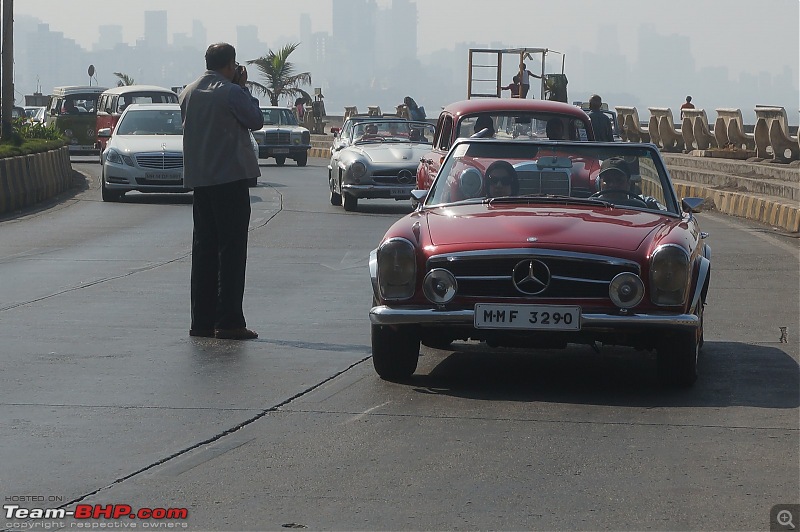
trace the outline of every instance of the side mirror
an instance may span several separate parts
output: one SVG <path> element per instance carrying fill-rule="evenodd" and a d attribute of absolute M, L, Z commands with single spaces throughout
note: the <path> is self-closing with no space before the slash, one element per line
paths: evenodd
<path fill-rule="evenodd" d="M 338 136 L 341 131 L 341 128 L 337 127 L 331 127 L 330 129 L 331 133 L 335 136 Z"/>
<path fill-rule="evenodd" d="M 681 201 L 681 205 L 684 212 L 689 213 L 697 213 L 702 212 L 702 206 L 705 201 L 705 198 L 688 197 L 690 198 L 683 198 Z"/>
<path fill-rule="evenodd" d="M 98 138 L 109 138 L 112 136 L 111 133 L 111 128 L 102 128 L 98 130 L 97 134 Z"/>
<path fill-rule="evenodd" d="M 415 189 L 411 191 L 411 195 L 419 204 L 423 203 L 427 196 L 429 191 L 427 190 L 425 190 Z"/>

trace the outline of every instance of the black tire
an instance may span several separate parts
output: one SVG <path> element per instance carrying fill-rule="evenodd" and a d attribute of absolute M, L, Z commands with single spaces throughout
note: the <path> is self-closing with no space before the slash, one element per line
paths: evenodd
<path fill-rule="evenodd" d="M 342 194 L 342 200 L 345 211 L 356 211 L 358 204 L 358 198 L 348 193 L 343 191 Z"/>
<path fill-rule="evenodd" d="M 414 328 L 399 326 L 395 328 L 387 326 L 371 325 L 372 360 L 375 370 L 382 379 L 391 381 L 407 379 L 415 372 L 418 363 L 420 342 Z"/>
<path fill-rule="evenodd" d="M 121 199 L 125 192 L 123 191 L 113 191 L 107 188 L 105 184 L 105 180 L 102 174 L 100 178 L 101 184 L 101 190 L 102 200 L 105 202 L 117 202 Z"/>
<path fill-rule="evenodd" d="M 298 167 L 303 167 L 307 165 L 308 155 L 308 153 L 306 152 L 295 159 L 296 162 Z"/>
<path fill-rule="evenodd" d="M 275 157 L 275 159 L 277 166 L 284 166 L 286 159 L 286 157 L 282 156 L 278 157 Z"/>
<path fill-rule="evenodd" d="M 661 383 L 666 386 L 672 387 L 689 388 L 695 384 L 697 377 L 697 363 L 700 345 L 699 338 L 702 332 L 699 327 L 697 331 L 679 331 L 665 336 L 662 340 L 662 346 L 657 349 L 657 358 L 658 376 Z"/>
<path fill-rule="evenodd" d="M 338 206 L 342 206 L 342 197 L 335 189 L 335 185 L 334 180 L 329 177 L 330 201 L 331 205 Z"/>

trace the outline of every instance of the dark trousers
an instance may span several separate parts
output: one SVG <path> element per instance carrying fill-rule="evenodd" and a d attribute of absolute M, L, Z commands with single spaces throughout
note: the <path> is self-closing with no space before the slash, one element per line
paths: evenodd
<path fill-rule="evenodd" d="M 193 236 L 191 278 L 191 328 L 197 330 L 241 328 L 246 326 L 242 305 L 244 292 L 249 220 L 251 211 L 248 185 L 246 180 L 238 180 L 227 184 L 195 188 L 193 200 Z"/>
<path fill-rule="evenodd" d="M 530 84 L 522 84 L 521 87 L 520 98 L 526 98 L 530 88 Z"/>

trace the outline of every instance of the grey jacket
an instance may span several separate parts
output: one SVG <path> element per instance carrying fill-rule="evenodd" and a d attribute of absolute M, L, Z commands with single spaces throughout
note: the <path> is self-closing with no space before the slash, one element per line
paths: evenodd
<path fill-rule="evenodd" d="M 252 148 L 249 130 L 257 130 L 263 126 L 263 118 L 257 99 L 252 97 L 248 90 L 234 84 L 216 71 L 206 71 L 203 75 L 184 89 L 179 96 L 183 125 L 184 185 L 189 188 L 217 185 L 259 176 L 260 172 L 257 159 Z"/>

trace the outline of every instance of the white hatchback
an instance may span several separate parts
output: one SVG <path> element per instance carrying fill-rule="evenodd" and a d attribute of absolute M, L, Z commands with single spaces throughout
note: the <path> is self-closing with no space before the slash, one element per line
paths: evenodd
<path fill-rule="evenodd" d="M 103 201 L 119 201 L 127 191 L 154 192 L 190 192 L 183 184 L 183 131 L 180 107 L 177 103 L 163 104 L 132 104 L 126 108 L 113 131 L 109 128 L 100 129 L 97 136 L 109 139 L 106 148 L 101 155 L 101 188 Z"/>

